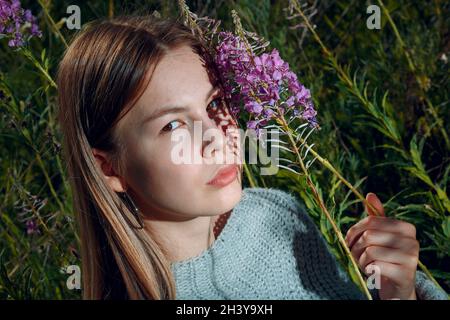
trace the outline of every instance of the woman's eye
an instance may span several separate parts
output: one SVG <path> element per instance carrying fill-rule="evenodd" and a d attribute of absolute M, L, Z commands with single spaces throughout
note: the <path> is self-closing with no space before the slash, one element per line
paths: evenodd
<path fill-rule="evenodd" d="M 221 96 L 219 97 L 218 97 L 211 101 L 210 104 L 209 104 L 207 109 L 209 109 L 216 110 L 220 105 L 222 100 L 222 96 Z"/>
<path fill-rule="evenodd" d="M 171 124 L 176 123 L 181 123 L 181 121 L 177 120 L 175 120 L 170 122 L 162 129 L 162 131 L 167 132 L 168 132 L 172 131 L 182 125 L 175 126 Z"/>
<path fill-rule="evenodd" d="M 183 124 L 182 122 L 178 120 L 175 120 L 170 122 L 161 130 L 164 132 L 170 132 L 179 127 Z M 214 111 L 218 109 L 222 101 L 223 97 L 224 96 L 219 96 L 210 102 L 207 108 L 207 110 L 209 110 Z M 173 123 L 182 123 L 174 126 Z"/>

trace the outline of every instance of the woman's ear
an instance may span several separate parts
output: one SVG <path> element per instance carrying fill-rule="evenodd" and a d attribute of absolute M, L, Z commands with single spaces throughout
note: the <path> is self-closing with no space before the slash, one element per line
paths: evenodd
<path fill-rule="evenodd" d="M 110 160 L 110 156 L 108 153 L 92 147 L 92 151 L 98 167 L 103 175 L 105 180 L 112 190 L 116 192 L 125 192 L 126 190 L 124 179 L 117 174 L 114 169 Z"/>

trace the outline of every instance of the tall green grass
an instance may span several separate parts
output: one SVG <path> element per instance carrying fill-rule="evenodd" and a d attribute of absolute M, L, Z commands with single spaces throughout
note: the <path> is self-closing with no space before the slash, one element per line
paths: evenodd
<path fill-rule="evenodd" d="M 448 65 L 450 4 L 444 1 L 376 1 L 382 10 L 381 30 L 366 29 L 366 3 L 358 1 L 242 1 L 187 1 L 192 11 L 222 20 L 225 27 L 234 30 L 230 10 L 236 10 L 245 29 L 256 32 L 270 41 L 307 87 L 311 88 L 321 127 L 308 140 L 315 143 L 315 149 L 361 193 L 374 192 L 384 201 L 387 215 L 416 224 L 421 247 L 420 259 L 443 288 L 450 292 L 450 204 L 448 194 L 450 164 L 450 149 L 448 137 L 450 115 Z M 7 41 L 0 39 L 0 128 L 0 295 L 0 299 L 75 299 L 81 296 L 79 290 L 69 290 L 66 285 L 68 275 L 60 270 L 69 265 L 80 264 L 68 179 L 60 149 L 61 138 L 55 119 L 56 109 L 54 76 L 58 62 L 74 32 L 65 28 L 63 18 L 70 1 L 48 1 L 22 1 L 23 7 L 30 8 L 38 18 L 44 34 L 43 39 L 34 39 L 26 50 L 14 51 L 7 46 Z M 310 181 L 283 169 L 275 176 L 261 176 L 257 166 L 247 165 L 244 185 L 277 187 L 299 194 L 333 251 L 345 267 L 348 263 L 329 222 L 321 212 L 316 200 L 318 195 L 343 233 L 363 215 L 362 202 L 325 166 L 314 163 L 309 169 Z M 178 11 L 176 1 L 80 1 L 83 23 L 120 12 L 159 10 L 162 16 L 176 15 Z M 38 225 L 35 233 L 27 234 L 27 220 Z M 317 195 L 311 193 L 308 183 L 314 184 Z"/>

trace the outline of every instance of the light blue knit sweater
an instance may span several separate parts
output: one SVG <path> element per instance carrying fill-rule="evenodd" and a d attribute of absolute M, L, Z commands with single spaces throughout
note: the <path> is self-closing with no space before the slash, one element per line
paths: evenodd
<path fill-rule="evenodd" d="M 172 268 L 175 278 L 177 295 L 176 299 L 274 299 L 367 299 L 343 270 L 328 248 L 324 239 L 307 213 L 303 204 L 294 196 L 282 190 L 270 188 L 244 188 L 241 200 L 235 207 L 218 237 L 212 246 L 197 256 L 186 260 L 172 263 Z M 447 294 L 438 288 L 421 272 L 417 270 L 416 283 L 416 291 L 419 299 L 448 299 Z M 372 293 L 377 300 L 377 293 L 375 289 Z"/>

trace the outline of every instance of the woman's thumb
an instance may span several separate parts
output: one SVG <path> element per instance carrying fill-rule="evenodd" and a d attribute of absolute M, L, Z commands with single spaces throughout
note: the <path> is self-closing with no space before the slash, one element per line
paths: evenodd
<path fill-rule="evenodd" d="M 376 211 L 375 211 L 366 204 L 365 205 L 366 211 L 367 211 L 369 215 L 376 216 L 385 216 L 384 209 L 383 205 L 379 198 L 373 193 L 369 192 L 366 196 L 366 200 L 374 207 Z"/>

